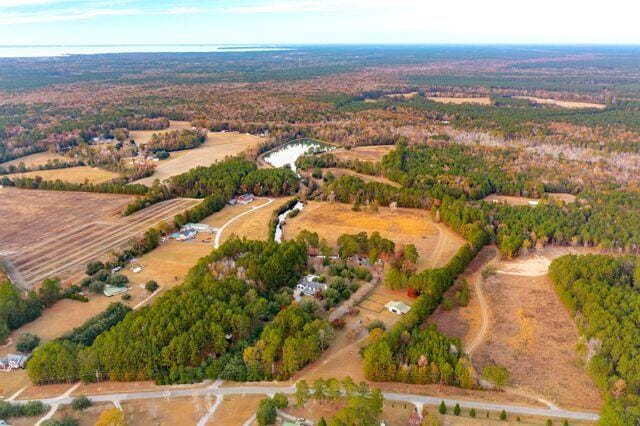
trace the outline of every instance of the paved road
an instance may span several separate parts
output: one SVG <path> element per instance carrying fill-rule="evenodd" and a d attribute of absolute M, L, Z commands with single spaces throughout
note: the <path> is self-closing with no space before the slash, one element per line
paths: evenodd
<path fill-rule="evenodd" d="M 172 397 L 187 397 L 211 395 L 216 396 L 252 394 L 273 394 L 280 392 L 291 395 L 295 390 L 294 386 L 285 387 L 269 386 L 223 387 L 211 386 L 206 388 L 182 388 L 162 391 L 121 393 L 87 396 L 94 402 L 118 402 L 132 400 L 157 399 Z M 599 417 L 598 413 L 564 410 L 555 408 L 545 408 L 483 402 L 460 399 L 444 399 L 445 403 L 452 407 L 458 402 L 462 408 L 481 410 L 496 411 L 505 410 L 508 414 L 523 415 L 531 415 L 549 418 L 558 418 L 572 420 L 596 421 Z M 389 400 L 436 405 L 440 404 L 443 398 L 422 395 L 384 392 L 384 398 Z M 39 399 L 44 403 L 54 405 L 70 404 L 73 398 L 66 394 L 60 397 L 44 399 Z"/>

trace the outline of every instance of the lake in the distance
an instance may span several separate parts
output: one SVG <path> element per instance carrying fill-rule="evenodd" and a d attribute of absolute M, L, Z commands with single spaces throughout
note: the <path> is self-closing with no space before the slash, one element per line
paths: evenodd
<path fill-rule="evenodd" d="M 296 171 L 295 161 L 301 156 L 317 152 L 329 151 L 335 149 L 333 146 L 313 140 L 307 139 L 302 139 L 287 143 L 264 157 L 264 161 L 277 168 L 289 165 L 292 170 Z"/>
<path fill-rule="evenodd" d="M 53 57 L 71 55 L 105 54 L 114 53 L 195 53 L 199 52 L 204 53 L 212 52 L 221 53 L 257 52 L 292 50 L 288 48 L 274 46 L 209 45 L 66 45 L 52 45 L 50 46 L 0 46 L 0 57 Z"/>

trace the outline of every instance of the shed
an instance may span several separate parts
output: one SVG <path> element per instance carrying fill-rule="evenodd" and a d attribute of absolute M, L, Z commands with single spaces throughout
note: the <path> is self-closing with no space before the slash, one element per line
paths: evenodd
<path fill-rule="evenodd" d="M 395 314 L 402 315 L 406 314 L 407 313 L 411 310 L 410 306 L 400 301 L 391 301 L 384 305 L 389 311 Z"/>
<path fill-rule="evenodd" d="M 125 292 L 128 291 L 128 287 L 118 287 L 109 285 L 105 285 L 103 292 L 104 296 L 111 297 Z"/>

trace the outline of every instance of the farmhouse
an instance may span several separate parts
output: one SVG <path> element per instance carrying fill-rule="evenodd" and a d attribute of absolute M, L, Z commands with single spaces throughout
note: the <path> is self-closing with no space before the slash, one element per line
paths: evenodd
<path fill-rule="evenodd" d="M 14 369 L 23 369 L 25 366 L 27 360 L 29 359 L 30 355 L 7 354 L 4 358 L 0 359 L 0 371 L 10 371 Z"/>
<path fill-rule="evenodd" d="M 302 291 L 303 294 L 309 296 L 315 296 L 323 291 L 327 290 L 328 286 L 326 284 L 316 281 L 320 278 L 315 275 L 307 275 L 298 283 L 297 288 Z"/>
<path fill-rule="evenodd" d="M 389 311 L 395 314 L 402 315 L 406 314 L 410 311 L 411 307 L 404 303 L 399 301 L 389 301 L 385 306 Z"/>

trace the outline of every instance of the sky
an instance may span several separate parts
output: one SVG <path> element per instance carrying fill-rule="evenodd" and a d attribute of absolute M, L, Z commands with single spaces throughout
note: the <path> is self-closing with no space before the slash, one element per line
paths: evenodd
<path fill-rule="evenodd" d="M 86 0 L 0 0 L 0 45 L 105 44 L 256 44 L 413 43 L 417 44 L 484 43 L 514 44 L 521 43 L 566 44 L 640 44 L 640 26 L 637 21 L 640 11 L 640 2 L 636 0 L 325 0 Z"/>

